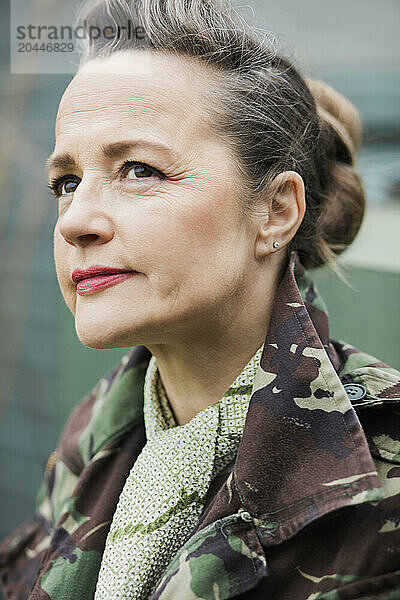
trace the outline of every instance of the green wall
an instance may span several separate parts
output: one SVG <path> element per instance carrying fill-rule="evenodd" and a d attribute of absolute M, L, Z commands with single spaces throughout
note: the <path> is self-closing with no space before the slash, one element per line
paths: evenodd
<path fill-rule="evenodd" d="M 341 339 L 378 358 L 391 366 L 400 370 L 400 274 L 395 272 L 373 270 L 356 267 L 350 267 L 344 271 L 346 278 L 353 289 L 344 284 L 332 271 L 325 268 L 314 272 L 313 277 L 327 304 L 330 320 L 330 338 Z"/>

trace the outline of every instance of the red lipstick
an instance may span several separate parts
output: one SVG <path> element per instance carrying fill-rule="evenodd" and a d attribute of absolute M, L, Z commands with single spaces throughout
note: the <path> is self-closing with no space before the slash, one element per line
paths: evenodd
<path fill-rule="evenodd" d="M 120 283 L 133 276 L 140 274 L 136 271 L 132 271 L 99 265 L 93 265 L 86 269 L 75 269 L 72 274 L 72 281 L 77 284 L 77 293 L 83 295 L 95 292 Z"/>

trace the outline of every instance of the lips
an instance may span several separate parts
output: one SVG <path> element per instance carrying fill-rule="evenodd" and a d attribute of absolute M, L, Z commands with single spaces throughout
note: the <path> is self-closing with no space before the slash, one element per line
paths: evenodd
<path fill-rule="evenodd" d="M 100 276 L 103 275 L 105 276 L 110 275 L 124 273 L 134 273 L 138 271 L 124 269 L 120 269 L 111 267 L 107 267 L 99 265 L 95 265 L 83 270 L 79 269 L 75 269 L 72 274 L 72 281 L 77 284 L 82 280 Z"/>
<path fill-rule="evenodd" d="M 91 294 L 116 285 L 139 274 L 137 271 L 129 271 L 122 269 L 100 266 L 102 265 L 96 265 L 83 270 L 75 269 L 72 274 L 72 279 L 77 286 L 77 293 L 82 296 L 83 295 Z"/>

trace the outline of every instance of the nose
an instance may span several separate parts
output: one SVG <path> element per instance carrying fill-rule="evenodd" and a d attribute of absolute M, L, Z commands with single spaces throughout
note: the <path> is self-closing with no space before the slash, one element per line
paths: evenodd
<path fill-rule="evenodd" d="M 76 189 L 72 199 L 69 204 L 60 215 L 58 220 L 59 230 L 61 235 L 67 243 L 75 247 L 84 248 L 93 244 L 97 245 L 106 243 L 112 239 L 114 235 L 114 228 L 111 215 L 104 211 L 101 202 L 101 192 L 97 189 L 89 189 L 89 186 L 84 185 L 82 180 Z"/>

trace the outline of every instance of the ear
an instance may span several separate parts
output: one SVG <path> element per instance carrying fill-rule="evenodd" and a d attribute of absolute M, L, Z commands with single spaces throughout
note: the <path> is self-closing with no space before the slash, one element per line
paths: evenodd
<path fill-rule="evenodd" d="M 285 171 L 276 176 L 270 187 L 269 195 L 271 199 L 268 211 L 259 217 L 259 224 L 255 246 L 255 254 L 256 258 L 261 258 L 272 253 L 280 252 L 292 239 L 300 226 L 304 216 L 306 208 L 304 183 L 302 178 L 296 171 Z M 272 244 L 277 241 L 280 245 L 275 249 Z"/>

